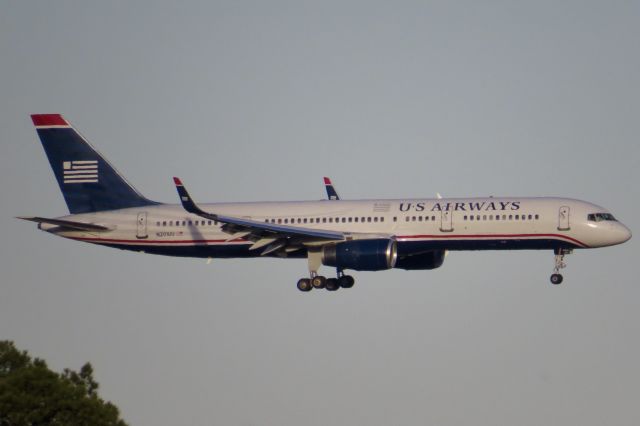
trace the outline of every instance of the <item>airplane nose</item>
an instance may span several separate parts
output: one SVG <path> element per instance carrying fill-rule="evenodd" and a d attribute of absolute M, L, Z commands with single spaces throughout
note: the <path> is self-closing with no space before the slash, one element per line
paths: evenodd
<path fill-rule="evenodd" d="M 627 241 L 631 238 L 632 234 L 629 228 L 622 224 L 618 224 L 620 225 L 619 231 L 620 235 L 620 239 L 619 243 L 623 243 Z"/>

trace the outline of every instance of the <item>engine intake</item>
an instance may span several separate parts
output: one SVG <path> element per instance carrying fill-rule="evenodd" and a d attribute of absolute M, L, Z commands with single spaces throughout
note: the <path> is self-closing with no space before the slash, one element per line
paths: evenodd
<path fill-rule="evenodd" d="M 376 271 L 390 269 L 396 265 L 397 255 L 397 242 L 392 239 L 368 239 L 366 240 L 356 240 L 327 245 L 323 247 L 322 254 L 322 264 L 329 266 L 333 266 L 342 269 L 350 269 L 358 271 Z"/>

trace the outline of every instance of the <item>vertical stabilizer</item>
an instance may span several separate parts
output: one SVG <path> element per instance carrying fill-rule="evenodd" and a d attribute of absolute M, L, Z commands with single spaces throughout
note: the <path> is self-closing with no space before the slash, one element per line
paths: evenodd
<path fill-rule="evenodd" d="M 35 114 L 31 117 L 50 163 L 69 210 L 73 214 L 110 210 L 159 204 L 144 197 L 117 172 L 102 155 L 91 146 L 60 114 Z"/>

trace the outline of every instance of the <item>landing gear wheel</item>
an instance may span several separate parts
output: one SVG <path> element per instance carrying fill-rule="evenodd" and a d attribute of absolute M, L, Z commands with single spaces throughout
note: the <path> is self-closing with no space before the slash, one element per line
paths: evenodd
<path fill-rule="evenodd" d="M 326 282 L 327 281 L 325 277 L 317 275 L 311 279 L 311 284 L 313 288 L 320 289 L 325 288 Z"/>
<path fill-rule="evenodd" d="M 557 285 L 561 284 L 563 280 L 563 276 L 562 275 L 558 273 L 555 273 L 551 275 L 550 280 L 552 284 Z"/>
<path fill-rule="evenodd" d="M 313 287 L 311 283 L 311 280 L 307 278 L 303 278 L 297 281 L 297 287 L 300 291 L 304 292 L 308 292 L 311 291 Z"/>
<path fill-rule="evenodd" d="M 338 280 L 340 287 L 345 288 L 352 288 L 355 282 L 354 278 L 352 276 L 346 275 L 342 275 Z"/>
<path fill-rule="evenodd" d="M 331 291 L 335 291 L 339 289 L 340 287 L 339 282 L 338 284 L 338 279 L 334 278 L 330 278 L 326 280 L 326 290 Z"/>

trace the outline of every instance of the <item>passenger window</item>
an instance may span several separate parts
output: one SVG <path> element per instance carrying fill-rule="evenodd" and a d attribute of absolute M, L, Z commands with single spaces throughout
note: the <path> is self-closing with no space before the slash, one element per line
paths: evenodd
<path fill-rule="evenodd" d="M 487 215 L 483 215 L 483 220 L 487 220 Z"/>
<path fill-rule="evenodd" d="M 374 222 L 378 222 L 378 217 L 374 217 Z"/>
<path fill-rule="evenodd" d="M 506 215 L 502 215 L 502 220 L 506 220 Z"/>
<path fill-rule="evenodd" d="M 529 215 L 528 218 L 530 220 L 532 220 L 532 215 Z"/>
<path fill-rule="evenodd" d="M 158 222 L 160 221 L 156 222 L 156 226 L 160 226 L 160 222 Z"/>
<path fill-rule="evenodd" d="M 419 216 L 418 219 L 419 222 L 422 222 L 422 216 Z"/>
<path fill-rule="evenodd" d="M 468 218 L 472 221 L 474 220 L 474 216 L 472 215 Z"/>
<path fill-rule="evenodd" d="M 436 220 L 435 216 L 431 216 L 431 220 L 434 221 Z"/>
<path fill-rule="evenodd" d="M 468 217 L 467 215 L 464 215 L 464 220 L 467 221 Z"/>
<path fill-rule="evenodd" d="M 512 220 L 513 219 L 513 215 L 509 215 L 509 220 Z"/>
<path fill-rule="evenodd" d="M 353 219 L 353 217 L 349 217 L 348 220 L 349 223 L 352 223 Z"/>
<path fill-rule="evenodd" d="M 380 222 L 384 222 L 384 217 L 381 217 L 380 220 Z"/>
<path fill-rule="evenodd" d="M 535 216 L 536 221 L 537 220 L 539 219 L 539 215 L 537 213 Z"/>
<path fill-rule="evenodd" d="M 393 222 L 397 222 L 397 218 L 395 215 L 393 218 Z"/>
<path fill-rule="evenodd" d="M 406 218 L 406 222 L 409 222 L 410 221 L 410 217 L 407 216 Z"/>
<path fill-rule="evenodd" d="M 492 221 L 493 219 L 493 215 L 489 215 L 489 220 Z"/>
<path fill-rule="evenodd" d="M 371 217 L 367 217 L 367 222 L 371 222 Z"/>
<path fill-rule="evenodd" d="M 343 222 L 341 223 L 346 223 L 346 219 L 344 216 L 341 221 Z"/>
<path fill-rule="evenodd" d="M 495 220 L 500 220 L 500 215 L 496 215 Z"/>
<path fill-rule="evenodd" d="M 282 219 L 279 218 L 278 220 L 278 224 L 281 224 L 282 223 Z"/>
<path fill-rule="evenodd" d="M 359 218 L 357 216 L 356 218 L 355 216 L 354 220 L 357 224 Z"/>
<path fill-rule="evenodd" d="M 327 218 L 325 217 L 322 218 L 322 223 L 326 223 L 327 222 Z"/>
<path fill-rule="evenodd" d="M 515 215 L 515 219 L 518 220 L 519 219 L 519 215 Z"/>

